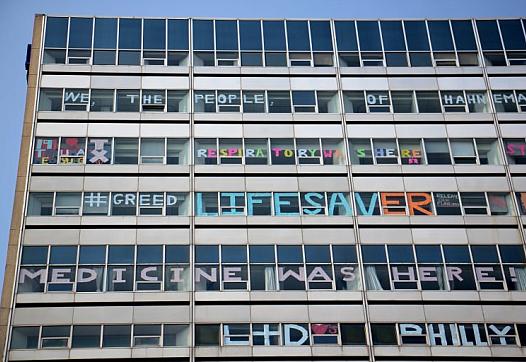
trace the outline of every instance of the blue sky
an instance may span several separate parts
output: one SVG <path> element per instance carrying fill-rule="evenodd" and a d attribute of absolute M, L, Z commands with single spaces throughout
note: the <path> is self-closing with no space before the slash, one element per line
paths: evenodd
<path fill-rule="evenodd" d="M 0 154 L 4 155 L 0 175 L 0 280 L 3 280 L 4 262 L 10 222 L 17 165 L 26 88 L 24 65 L 26 45 L 30 43 L 34 13 L 42 13 L 60 15 L 152 16 L 195 17 L 250 17 L 295 18 L 305 17 L 328 18 L 391 18 L 504 17 L 526 16 L 526 0 L 318 0 L 148 0 L 144 1 L 132 0 L 90 0 L 86 1 L 64 0 L 0 0 L 0 43 L 1 47 L 0 68 L 0 109 L 2 113 L 0 139 Z"/>

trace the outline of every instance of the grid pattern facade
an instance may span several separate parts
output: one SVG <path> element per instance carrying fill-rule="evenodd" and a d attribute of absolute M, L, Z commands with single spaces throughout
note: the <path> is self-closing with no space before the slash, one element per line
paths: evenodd
<path fill-rule="evenodd" d="M 9 361 L 62 360 L 292 361 L 526 361 L 526 265 L 524 225 L 526 214 L 526 28 L 524 19 L 412 20 L 273 20 L 92 18 L 36 16 L 19 175 L 0 318 L 0 332 L 5 333 L 4 359 Z"/>

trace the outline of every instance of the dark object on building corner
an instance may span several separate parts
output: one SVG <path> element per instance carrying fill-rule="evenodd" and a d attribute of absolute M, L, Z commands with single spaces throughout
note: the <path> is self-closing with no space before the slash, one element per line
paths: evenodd
<path fill-rule="evenodd" d="M 31 52 L 31 44 L 28 44 L 26 50 L 25 71 L 26 69 L 26 83 L 28 80 L 28 75 L 30 66 Z"/>

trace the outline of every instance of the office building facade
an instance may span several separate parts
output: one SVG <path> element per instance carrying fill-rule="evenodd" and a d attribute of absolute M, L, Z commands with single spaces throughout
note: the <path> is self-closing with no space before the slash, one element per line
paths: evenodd
<path fill-rule="evenodd" d="M 3 358 L 9 361 L 68 360 L 254 361 L 526 361 L 526 267 L 524 226 L 526 203 L 526 19 L 397 20 L 116 18 L 36 15 L 28 71 L 28 91 L 0 317 Z"/>

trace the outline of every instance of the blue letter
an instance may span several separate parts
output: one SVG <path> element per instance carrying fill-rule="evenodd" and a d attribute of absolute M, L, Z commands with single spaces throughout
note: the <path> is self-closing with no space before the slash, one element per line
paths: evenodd
<path fill-rule="evenodd" d="M 299 209 L 297 212 L 283 213 L 281 211 L 281 206 L 290 206 L 292 202 L 284 200 L 280 200 L 280 197 L 298 197 L 298 193 L 295 192 L 291 193 L 276 193 L 275 191 L 274 196 L 274 201 L 275 215 L 278 216 L 295 216 L 299 215 Z"/>
<path fill-rule="evenodd" d="M 247 193 L 247 206 L 248 216 L 252 216 L 254 215 L 253 211 L 254 207 L 253 208 L 254 204 L 262 204 L 264 200 L 260 199 L 254 199 L 254 197 L 268 197 L 270 200 L 271 194 L 272 193 Z M 269 215 L 271 215 L 271 211 L 269 206 Z"/>
<path fill-rule="evenodd" d="M 335 213 L 334 212 L 336 207 L 340 205 L 344 207 L 345 211 L 345 213 L 341 216 L 345 216 L 352 215 L 352 208 L 344 193 L 340 192 L 334 192 L 333 194 L 332 192 L 329 202 L 329 215 L 334 217 Z"/>
<path fill-rule="evenodd" d="M 372 195 L 368 208 L 366 208 L 362 198 L 359 192 L 355 192 L 354 195 L 357 207 L 359 212 L 358 214 L 361 215 L 371 216 L 375 214 L 374 213 L 378 199 L 378 195 L 375 191 Z"/>
<path fill-rule="evenodd" d="M 228 197 L 229 199 L 229 204 L 224 206 L 221 202 L 221 209 L 226 206 L 230 208 L 230 211 L 221 212 L 222 215 L 244 215 L 244 211 L 242 212 L 236 210 L 237 207 L 241 208 L 242 206 L 243 210 L 244 210 L 244 203 L 243 201 L 242 205 L 238 206 L 236 202 L 236 197 L 242 197 L 244 201 L 244 193 L 236 192 L 238 193 L 232 192 L 221 192 L 221 197 Z"/>
<path fill-rule="evenodd" d="M 318 214 L 323 211 L 322 206 L 324 206 L 320 203 L 313 200 L 313 198 L 317 198 L 323 202 L 324 200 L 324 195 L 320 193 L 311 192 L 304 194 L 304 200 L 310 205 L 316 207 L 316 209 L 302 209 L 303 214 L 312 215 Z"/>
<path fill-rule="evenodd" d="M 203 211 L 203 206 L 202 193 L 200 192 L 198 192 L 194 195 L 196 195 L 196 216 L 218 216 L 218 213 L 207 213 Z"/>

